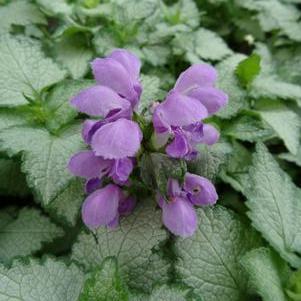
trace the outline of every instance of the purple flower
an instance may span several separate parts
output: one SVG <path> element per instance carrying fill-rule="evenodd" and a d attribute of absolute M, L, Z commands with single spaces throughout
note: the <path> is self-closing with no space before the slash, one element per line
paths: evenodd
<path fill-rule="evenodd" d="M 186 173 L 183 187 L 181 188 L 178 181 L 174 179 L 169 179 L 167 189 L 168 199 L 166 200 L 159 194 L 157 194 L 157 201 L 162 210 L 162 219 L 163 223 L 173 234 L 185 237 L 191 236 L 195 232 L 197 225 L 197 217 L 193 205 L 202 206 L 215 204 L 218 198 L 214 185 L 207 179 L 203 177 L 189 173 Z"/>
<path fill-rule="evenodd" d="M 87 180 L 86 185 L 86 190 L 88 193 L 94 190 L 100 185 L 101 181 L 100 181 L 104 176 L 108 176 L 112 178 L 116 184 L 125 184 L 127 181 L 129 176 L 132 171 L 134 165 L 133 160 L 129 158 L 115 159 L 104 159 L 100 156 L 96 156 L 93 151 L 89 151 L 80 152 L 72 156 L 69 162 L 68 167 L 71 173 L 76 176 L 85 178 Z"/>
<path fill-rule="evenodd" d="M 91 229 L 95 229 L 99 227 L 104 225 L 112 227 L 118 225 L 119 217 L 122 215 L 127 215 L 134 209 L 135 203 L 134 199 L 130 197 L 126 197 L 121 190 L 117 185 L 109 184 L 103 188 L 95 191 L 86 198 L 82 207 L 82 218 L 87 227 Z"/>
<path fill-rule="evenodd" d="M 109 56 L 105 58 L 97 58 L 91 63 L 94 76 L 98 84 L 109 88 L 116 92 L 120 96 L 127 99 L 131 104 L 133 108 L 138 104 L 142 89 L 141 85 L 139 81 L 139 76 L 141 64 L 138 58 L 133 54 L 128 51 L 121 49 L 115 49 Z"/>
<path fill-rule="evenodd" d="M 153 115 L 153 123 L 155 131 L 155 136 L 154 143 L 157 147 L 161 147 L 171 140 L 166 148 L 166 153 L 170 156 L 176 158 L 183 158 L 187 160 L 193 159 L 197 156 L 196 144 L 203 143 L 210 145 L 216 143 L 219 138 L 219 134 L 213 126 L 202 123 L 202 120 L 215 112 L 227 103 L 227 96 L 221 91 L 213 87 L 217 75 L 214 68 L 205 64 L 198 64 L 192 66 L 181 74 L 173 90 L 170 91 L 164 102 L 155 107 Z"/>
<path fill-rule="evenodd" d="M 190 202 L 182 192 L 177 180 L 171 179 L 168 182 L 168 193 L 169 197 L 167 201 L 164 200 L 162 196 L 158 195 L 157 199 L 158 203 L 162 209 L 162 219 L 163 223 L 173 234 L 185 237 L 191 236 L 195 232 L 197 225 L 197 216 L 192 204 Z"/>
<path fill-rule="evenodd" d="M 214 85 L 217 79 L 217 73 L 215 69 L 211 66 L 207 64 L 196 64 L 189 67 L 185 72 L 181 73 L 175 85 L 173 90 L 190 97 L 196 99 L 205 106 L 209 115 L 211 115 L 215 113 L 228 103 L 228 96 L 222 91 L 214 87 Z"/>
<path fill-rule="evenodd" d="M 200 205 L 198 206 L 207 205 L 211 205 L 215 204 L 218 198 L 214 185 L 207 179 L 203 177 L 194 174 L 188 173 L 186 173 L 184 181 L 183 189 L 187 192 L 187 196 L 191 202 L 195 205 Z"/>
<path fill-rule="evenodd" d="M 120 49 L 116 49 L 106 58 L 97 58 L 91 63 L 93 73 L 97 83 L 97 85 L 83 90 L 71 100 L 71 104 L 80 112 L 93 116 L 100 116 L 107 119 L 110 118 L 110 122 L 122 117 L 130 119 L 131 117 L 133 108 L 138 104 L 142 89 L 141 85 L 139 81 L 139 76 L 141 64 L 138 58 L 133 54 L 128 51 Z"/>

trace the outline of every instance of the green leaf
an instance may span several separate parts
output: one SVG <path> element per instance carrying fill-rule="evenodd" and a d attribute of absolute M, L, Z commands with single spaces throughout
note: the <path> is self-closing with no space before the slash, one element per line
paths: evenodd
<path fill-rule="evenodd" d="M 260 56 L 256 54 L 252 54 L 251 56 L 240 62 L 235 71 L 238 78 L 240 82 L 243 87 L 247 87 L 251 84 L 254 79 L 260 72 Z"/>
<path fill-rule="evenodd" d="M 4 158 L 0 158 L 0 194 L 2 195 L 15 196 L 25 196 L 29 194 L 30 192 L 27 186 L 24 174 L 22 173 L 21 172 L 20 167 L 20 163 L 18 162 L 12 161 L 14 160 Z"/>
<path fill-rule="evenodd" d="M 249 250 L 253 247 L 257 245 L 257 236 L 248 227 L 241 223 L 235 215 L 223 207 L 217 206 L 213 208 L 197 209 L 199 224 L 198 228 L 194 236 L 185 239 L 181 238 L 177 238 L 175 245 L 175 251 L 178 256 L 175 266 L 181 280 L 187 285 L 193 288 L 195 293 L 201 296 L 206 301 L 241 301 L 246 295 L 248 280 L 239 263 L 240 258 Z"/>
<path fill-rule="evenodd" d="M 67 16 L 72 14 L 73 6 L 66 1 L 64 0 L 54 0 L 50 1 L 46 0 L 36 0 L 37 3 L 41 8 L 43 10 L 48 14 L 52 16 L 54 15 L 63 16 Z"/>
<path fill-rule="evenodd" d="M 14 109 L 2 108 L 0 108 L 0 131 L 1 131 L 7 128 L 14 126 L 22 125 L 27 123 L 25 117 L 24 119 L 24 114 Z"/>
<path fill-rule="evenodd" d="M 109 300 L 114 301 L 128 301 L 128 292 L 126 287 L 123 283 L 119 273 L 117 262 L 115 258 L 111 258 L 109 257 L 104 260 L 101 266 L 94 271 L 88 278 L 86 281 L 81 295 L 79 301 L 105 301 Z"/>
<path fill-rule="evenodd" d="M 244 194 L 245 194 L 245 184 L 249 182 L 249 177 L 248 173 L 251 163 L 252 158 L 250 153 L 247 148 L 246 148 L 241 144 L 235 141 L 234 141 L 232 145 L 233 149 L 232 150 L 231 156 L 229 156 L 229 160 L 227 162 L 223 167 L 219 175 L 221 179 L 225 182 L 229 184 L 236 190 Z"/>
<path fill-rule="evenodd" d="M 19 126 L 9 128 L 0 132 L 0 144 L 1 150 L 6 151 L 11 156 L 17 155 L 22 153 L 22 170 L 27 176 L 27 180 L 28 184 L 37 194 L 38 199 L 44 206 L 49 204 L 58 194 L 61 190 L 65 188 L 73 176 L 67 171 L 67 164 L 70 156 L 83 147 L 80 135 L 80 130 L 78 125 L 74 125 L 67 128 L 58 136 L 52 135 L 43 128 L 35 128 L 28 126 L 19 127 Z"/>
<path fill-rule="evenodd" d="M 158 189 L 165 196 L 167 192 L 167 184 L 169 178 L 173 178 L 182 181 L 187 170 L 185 161 L 172 158 L 165 154 L 159 153 L 145 153 L 142 157 L 140 163 L 141 177 L 145 184 L 151 189 Z"/>
<path fill-rule="evenodd" d="M 24 26 L 34 24 L 46 24 L 46 19 L 36 6 L 31 3 L 27 1 L 21 0 L 13 1 L 6 5 L 0 8 L 0 34 L 6 33 L 10 31 L 11 25 L 20 25 Z"/>
<path fill-rule="evenodd" d="M 279 137 L 283 140 L 285 145 L 290 152 L 295 156 L 300 148 L 301 132 L 301 120 L 298 114 L 296 113 L 287 106 L 272 102 L 273 105 L 268 106 L 259 111 L 262 118 L 264 120 L 272 127 Z"/>
<path fill-rule="evenodd" d="M 85 36 L 77 34 L 77 35 L 63 36 L 59 42 L 55 46 L 55 50 L 57 57 L 57 61 L 61 63 L 69 72 L 74 79 L 78 79 L 84 76 L 89 69 L 89 61 L 92 59 L 93 53 L 92 49 L 87 46 Z"/>
<path fill-rule="evenodd" d="M 263 301 L 287 301 L 283 288 L 289 274 L 289 269 L 286 263 L 275 252 L 270 249 L 266 248 L 260 248 L 251 251 L 244 256 L 242 260 L 242 264 L 250 276 L 250 280 L 256 291 L 263 299 Z"/>
<path fill-rule="evenodd" d="M 273 138 L 275 135 L 275 133 L 271 127 L 263 121 L 258 118 L 254 116 L 243 115 L 236 118 L 231 120 L 231 121 L 227 127 L 223 129 L 223 134 L 243 141 L 254 142 L 267 140 Z"/>
<path fill-rule="evenodd" d="M 295 252 L 301 253 L 301 236 L 299 230 L 301 226 L 300 213 L 301 215 L 301 206 L 300 199 L 301 193 L 300 189 L 295 186 L 288 175 L 282 170 L 263 144 L 258 144 L 253 159 L 253 165 L 250 170 L 250 181 L 244 188 L 247 194 L 248 201 L 246 203 L 249 209 L 248 215 L 252 222 L 252 224 L 279 253 L 283 258 L 289 262 L 293 267 L 301 267 L 301 259 Z"/>
<path fill-rule="evenodd" d="M 46 121 L 46 127 L 52 130 L 58 130 L 62 126 L 66 124 L 71 122 L 78 114 L 74 107 L 72 107 L 70 103 L 70 99 L 82 90 L 92 85 L 95 81 L 87 80 L 66 80 L 61 82 L 57 85 L 53 89 L 47 99 L 43 104 L 45 110 L 49 116 Z"/>
<path fill-rule="evenodd" d="M 0 67 L 1 71 L 0 76 L 0 106 L 14 106 L 26 104 L 28 103 L 25 97 L 36 98 L 43 89 L 63 79 L 66 74 L 50 59 L 45 57 L 41 50 L 40 43 L 25 37 L 15 38 L 8 35 L 0 36 Z"/>
<path fill-rule="evenodd" d="M 0 300 L 25 301 L 41 300 L 62 301 L 73 301 L 78 300 L 79 295 L 82 288 L 84 275 L 81 270 L 74 264 L 68 266 L 64 263 L 54 259 L 46 258 L 41 261 L 34 259 L 29 259 L 28 261 L 16 260 L 9 269 L 3 266 L 0 266 Z"/>
<path fill-rule="evenodd" d="M 85 195 L 83 187 L 83 183 L 79 179 L 75 178 L 71 180 L 66 188 L 45 208 L 46 211 L 57 220 L 70 226 L 75 226 L 78 219 L 80 215 L 80 209 L 84 199 L 85 199 Z"/>
<path fill-rule="evenodd" d="M 221 168 L 221 166 L 225 163 L 231 152 L 232 148 L 230 144 L 226 142 L 220 142 L 210 146 L 208 146 L 203 144 L 198 146 L 197 148 L 199 152 L 197 159 L 190 162 L 188 162 L 188 170 L 193 173 L 200 175 L 209 179 L 214 180 L 218 174 Z"/>
<path fill-rule="evenodd" d="M 242 89 L 235 75 L 235 70 L 237 66 L 246 56 L 240 54 L 236 54 L 223 61 L 217 65 L 218 76 L 218 80 L 217 84 L 218 88 L 219 88 L 227 93 L 229 97 L 229 102 L 226 107 L 221 110 L 217 115 L 222 118 L 230 118 L 234 116 L 241 110 L 247 107 L 248 103 L 246 99 L 246 91 Z"/>
<path fill-rule="evenodd" d="M 63 235 L 63 231 L 51 222 L 50 222 L 49 218 L 41 214 L 39 210 L 32 208 L 24 208 L 19 211 L 15 211 L 12 215 L 11 209 L 3 210 L 0 213 L 1 222 L 0 229 L 0 243 L 1 247 L 0 252 L 0 262 L 9 263 L 15 256 L 26 256 L 32 254 L 41 249 L 42 245 L 47 242 L 49 242 L 58 237 Z"/>
<path fill-rule="evenodd" d="M 185 52 L 187 58 L 191 57 L 195 57 L 200 58 L 206 60 L 217 61 L 221 60 L 227 56 L 231 55 L 232 52 L 222 38 L 219 37 L 215 32 L 202 28 L 201 28 L 196 31 L 191 33 L 184 32 L 176 35 L 176 38 L 174 42 L 174 47 L 181 49 Z M 197 59 L 189 60 L 192 63 L 196 63 Z"/>
<path fill-rule="evenodd" d="M 251 91 L 251 95 L 255 98 L 262 98 L 264 97 L 272 99 L 291 99 L 296 100 L 299 106 L 301 106 L 301 87 L 297 85 L 285 82 L 281 80 L 275 76 L 269 75 L 271 76 L 262 76 L 260 75 L 254 80 Z"/>
<path fill-rule="evenodd" d="M 143 112 L 144 110 L 149 109 L 152 104 L 156 101 L 163 98 L 164 96 L 163 92 L 164 93 L 165 92 L 160 89 L 160 78 L 156 76 L 145 75 L 143 73 L 141 76 L 141 83 L 143 87 L 142 95 L 141 95 L 138 112 Z"/>
<path fill-rule="evenodd" d="M 287 284 L 286 292 L 292 301 L 300 301 L 301 299 L 301 269 L 299 269 L 299 270 L 292 273 Z"/>
<path fill-rule="evenodd" d="M 298 151 L 299 152 L 295 155 L 290 154 L 292 153 L 286 153 L 280 154 L 279 158 L 284 159 L 290 162 L 292 162 L 296 164 L 301 167 L 301 148 L 299 148 Z"/>
<path fill-rule="evenodd" d="M 297 8 L 297 7 L 283 3 L 277 0 L 261 0 L 259 1 L 254 1 L 253 9 L 258 11 L 257 17 L 263 30 L 267 32 L 278 30 L 282 33 L 286 35 L 291 39 L 295 41 L 301 41 L 300 22 L 300 13 Z"/>
<path fill-rule="evenodd" d="M 156 252 L 160 243 L 164 242 L 167 238 L 167 232 L 162 228 L 161 223 L 160 212 L 155 210 L 155 205 L 153 201 L 148 199 L 143 202 L 141 200 L 131 215 L 122 219 L 119 226 L 115 229 L 99 228 L 95 233 L 96 238 L 91 234 L 83 233 L 79 235 L 77 243 L 73 245 L 72 259 L 84 265 L 86 269 L 92 269 L 108 256 L 115 256 L 118 261 L 122 278 L 131 288 L 149 293 L 154 285 L 160 283 L 166 283 L 168 279 L 167 271 L 169 267 L 169 263 Z"/>

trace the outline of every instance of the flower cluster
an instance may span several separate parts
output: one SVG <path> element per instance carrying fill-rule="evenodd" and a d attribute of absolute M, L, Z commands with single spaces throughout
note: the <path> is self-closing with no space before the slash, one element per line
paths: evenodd
<path fill-rule="evenodd" d="M 92 63 L 92 70 L 97 84 L 82 91 L 71 100 L 71 104 L 80 112 L 92 116 L 83 123 L 82 136 L 89 149 L 73 155 L 69 163 L 69 170 L 75 175 L 86 179 L 85 191 L 88 195 L 82 207 L 82 217 L 84 222 L 91 230 L 103 225 L 111 227 L 117 227 L 120 216 L 129 215 L 135 206 L 136 200 L 134 196 L 130 196 L 128 189 L 131 185 L 131 174 L 139 159 L 138 153 L 143 139 L 143 134 L 138 124 L 132 120 L 133 114 L 138 105 L 142 89 L 139 78 L 141 64 L 136 56 L 126 50 L 116 49 L 108 57 L 95 59 Z M 158 150 L 165 149 L 168 156 L 182 160 L 193 160 L 197 155 L 197 144 L 204 143 L 210 145 L 218 140 L 219 134 L 213 126 L 203 123 L 203 120 L 216 112 L 227 103 L 227 95 L 214 87 L 217 76 L 215 69 L 208 64 L 195 64 L 181 74 L 174 87 L 168 94 L 164 101 L 155 105 L 152 121 L 154 131 L 152 137 L 153 146 L 147 150 L 148 143 L 144 143 L 143 152 L 153 152 L 154 148 Z M 186 172 L 182 187 L 177 180 L 170 178 L 167 182 L 167 195 L 155 191 L 158 203 L 162 210 L 162 216 L 163 224 L 174 234 L 184 236 L 192 235 L 197 225 L 197 218 L 193 206 L 212 205 L 217 201 L 218 197 L 213 184 L 206 178 Z"/>
<path fill-rule="evenodd" d="M 182 158 L 189 160 L 195 159 L 197 155 L 196 144 L 203 143 L 210 145 L 216 143 L 219 138 L 219 134 L 215 128 L 211 125 L 202 123 L 202 120 L 215 113 L 227 103 L 228 99 L 227 95 L 214 87 L 217 76 L 215 69 L 211 66 L 206 64 L 197 64 L 192 66 L 181 74 L 174 87 L 169 93 L 165 100 L 155 108 L 153 116 L 153 123 L 155 131 L 155 138 L 157 146 L 165 145 L 170 138 L 173 140 L 166 146 L 166 153 L 170 156 L 176 158 Z"/>
<path fill-rule="evenodd" d="M 69 170 L 75 175 L 86 179 L 86 192 L 91 193 L 84 203 L 82 210 L 83 220 L 87 226 L 93 229 L 103 225 L 115 226 L 118 222 L 119 216 L 128 214 L 133 209 L 135 201 L 132 197 L 127 197 L 118 186 L 128 185 L 128 179 L 133 169 L 135 161 L 135 156 L 139 149 L 142 138 L 142 133 L 137 123 L 131 120 L 134 108 L 137 106 L 142 90 L 139 80 L 140 62 L 137 57 L 130 53 L 121 49 L 113 51 L 107 58 L 96 59 L 92 62 L 92 69 L 97 85 L 83 90 L 71 100 L 71 103 L 78 111 L 102 119 L 87 119 L 83 125 L 82 136 L 86 144 L 90 146 L 91 150 L 79 152 L 72 157 L 69 163 Z M 110 177 L 115 184 L 110 184 L 100 189 L 104 177 Z"/>

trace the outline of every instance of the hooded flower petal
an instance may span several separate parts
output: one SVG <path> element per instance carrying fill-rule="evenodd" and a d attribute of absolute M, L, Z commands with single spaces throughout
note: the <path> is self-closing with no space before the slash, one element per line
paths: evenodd
<path fill-rule="evenodd" d="M 211 66 L 207 64 L 195 64 L 190 67 L 182 73 L 180 75 L 175 85 L 174 89 L 181 93 L 185 94 L 194 89 L 200 87 L 198 86 L 204 87 L 208 87 L 213 86 L 217 78 L 217 73 L 214 67 Z"/>
<path fill-rule="evenodd" d="M 219 139 L 220 135 L 216 128 L 209 124 L 204 124 L 203 129 L 203 136 L 200 141 L 200 142 L 208 145 L 212 145 L 216 143 Z"/>
<path fill-rule="evenodd" d="M 107 169 L 110 163 L 108 160 L 105 160 L 94 155 L 95 154 L 91 151 L 82 151 L 72 156 L 69 162 L 68 167 L 72 174 L 76 176 L 87 178 L 95 178 L 100 176 L 102 172 L 102 170 Z"/>
<path fill-rule="evenodd" d="M 135 106 L 138 101 L 140 94 L 139 96 L 137 92 L 134 87 L 136 83 L 133 80 L 129 73 L 124 67 L 121 63 L 112 58 L 96 58 L 92 63 L 92 68 L 94 76 L 99 85 L 105 86 L 110 88 L 120 95 L 124 97 L 130 101 L 133 107 Z"/>
<path fill-rule="evenodd" d="M 176 131 L 175 134 L 173 141 L 166 147 L 166 152 L 170 157 L 177 158 L 182 158 L 186 156 L 189 152 L 189 144 L 186 137 L 185 137 L 184 133 L 182 133 L 178 131 Z"/>
<path fill-rule="evenodd" d="M 178 235 L 185 237 L 191 236 L 195 232 L 197 225 L 197 216 L 192 204 L 184 198 L 179 197 L 175 197 L 172 201 L 168 202 L 164 202 L 162 208 L 162 215 L 163 223 L 173 234 Z"/>
<path fill-rule="evenodd" d="M 184 181 L 184 189 L 188 194 L 190 200 L 193 204 L 198 205 L 210 205 L 215 204 L 218 198 L 214 185 L 207 179 L 203 177 L 189 173 L 186 173 Z"/>
<path fill-rule="evenodd" d="M 79 111 L 86 114 L 94 116 L 99 116 L 106 117 L 110 112 L 115 111 L 124 111 L 129 110 L 131 105 L 129 101 L 121 97 L 115 92 L 111 89 L 103 86 L 97 85 L 98 86 L 91 87 L 83 90 L 78 94 L 71 100 L 71 104 Z"/>
<path fill-rule="evenodd" d="M 189 125 L 196 122 L 200 121 L 202 119 L 207 117 L 208 115 L 207 109 L 197 100 L 180 94 L 176 92 L 172 92 L 167 96 L 166 100 L 155 108 L 153 120 L 154 126 L 156 130 L 163 127 L 166 127 L 166 125 L 173 126 L 182 126 Z M 157 122 L 160 121 L 160 123 Z"/>
<path fill-rule="evenodd" d="M 112 58 L 119 62 L 126 69 L 133 80 L 138 80 L 141 66 L 141 63 L 137 56 L 136 56 L 132 53 L 126 50 L 122 49 L 116 49 L 112 51 L 112 52 L 108 57 Z"/>
<path fill-rule="evenodd" d="M 142 138 L 142 134 L 138 124 L 132 121 L 123 118 L 116 121 L 104 125 L 99 129 L 96 132 L 93 136 L 91 145 L 96 155 L 101 156 L 106 159 L 120 159 L 128 157 L 134 157 L 139 149 Z"/>
<path fill-rule="evenodd" d="M 228 96 L 222 91 L 218 89 L 211 87 L 199 87 L 186 94 L 189 96 L 197 99 L 206 107 L 209 114 L 210 116 L 218 111 L 228 103 Z"/>
<path fill-rule="evenodd" d="M 118 213 L 118 208 L 121 191 L 119 187 L 112 184 L 107 185 L 107 186 L 92 193 L 85 201 L 82 208 L 82 217 L 85 224 L 91 229 L 95 229 L 102 225 L 107 225 L 113 221 Z"/>

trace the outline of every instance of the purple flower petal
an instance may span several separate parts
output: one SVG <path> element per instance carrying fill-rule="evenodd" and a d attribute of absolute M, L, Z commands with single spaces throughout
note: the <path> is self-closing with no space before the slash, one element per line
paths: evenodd
<path fill-rule="evenodd" d="M 108 87 L 112 89 L 120 95 L 127 99 L 131 102 L 133 107 L 135 106 L 138 100 L 139 96 L 137 92 L 134 88 L 134 83 L 128 71 L 124 67 L 121 63 L 112 58 L 96 58 L 92 63 L 92 68 L 94 76 L 96 80 L 100 85 Z"/>
<path fill-rule="evenodd" d="M 101 179 L 97 178 L 90 178 L 92 179 L 88 179 L 85 184 L 85 191 L 88 195 L 89 194 L 93 192 L 99 188 L 101 184 Z"/>
<path fill-rule="evenodd" d="M 203 129 L 203 136 L 200 142 L 208 145 L 212 145 L 216 143 L 219 139 L 220 135 L 216 128 L 209 124 L 204 124 Z"/>
<path fill-rule="evenodd" d="M 97 86 L 91 87 L 83 90 L 72 99 L 71 102 L 72 105 L 77 108 L 77 110 L 83 113 L 94 116 L 100 116 L 105 117 L 112 111 L 128 111 L 131 105 L 130 102 L 120 96 L 110 88 L 98 85 Z"/>
<path fill-rule="evenodd" d="M 173 197 L 178 196 L 181 194 L 181 190 L 178 180 L 173 179 L 169 178 L 168 181 L 167 185 L 167 189 L 168 195 Z"/>
<path fill-rule="evenodd" d="M 130 214 L 134 209 L 136 205 L 136 199 L 132 197 L 128 197 L 121 200 L 120 199 L 119 206 L 118 210 L 120 215 L 126 216 Z"/>
<path fill-rule="evenodd" d="M 120 217 L 118 213 L 117 213 L 115 217 L 107 226 L 108 228 L 112 229 L 116 229 L 119 225 L 119 219 Z"/>
<path fill-rule="evenodd" d="M 112 222 L 118 213 L 118 208 L 121 191 L 119 187 L 112 184 L 107 185 L 107 186 L 92 193 L 85 201 L 82 208 L 82 217 L 85 224 L 91 229 L 95 229 L 102 225 L 107 225 Z"/>
<path fill-rule="evenodd" d="M 189 133 L 189 136 L 192 142 L 195 143 L 199 143 L 201 140 L 204 134 L 203 131 L 203 126 L 204 126 L 202 122 L 199 122 L 192 124 L 188 126 L 183 127 L 184 130 Z"/>
<path fill-rule="evenodd" d="M 91 120 L 87 120 L 83 123 L 82 130 L 82 137 L 86 144 L 90 144 L 91 142 L 91 137 L 90 132 L 92 128 L 93 128 L 95 124 L 99 122 L 100 121 Z"/>
<path fill-rule="evenodd" d="M 228 103 L 228 96 L 222 91 L 212 87 L 199 87 L 195 89 L 188 93 L 190 97 L 198 99 L 207 109 L 208 113 L 211 115 L 215 113 Z"/>
<path fill-rule="evenodd" d="M 172 200 L 173 201 L 168 202 L 164 202 L 162 209 L 162 215 L 163 223 L 173 234 L 185 237 L 191 236 L 195 231 L 197 227 L 197 216 L 192 204 L 187 200 L 183 198 L 177 197 Z"/>
<path fill-rule="evenodd" d="M 133 80 L 138 80 L 139 76 L 141 65 L 139 58 L 132 53 L 126 50 L 122 49 L 116 49 L 112 51 L 112 52 L 108 57 L 112 58 L 119 62 L 126 69 Z"/>
<path fill-rule="evenodd" d="M 208 115 L 207 109 L 197 100 L 180 94 L 176 92 L 172 92 L 167 96 L 166 100 L 156 107 L 153 120 L 155 129 L 162 127 L 171 126 L 183 126 L 192 124 L 197 122 L 207 117 Z M 162 124 L 157 124 L 159 120 Z"/>
<path fill-rule="evenodd" d="M 91 145 L 96 155 L 101 156 L 106 159 L 122 159 L 128 157 L 134 157 L 137 152 L 138 152 L 142 138 L 142 133 L 137 123 L 126 119 L 119 119 L 119 120 L 103 125 L 93 136 Z"/>
<path fill-rule="evenodd" d="M 184 183 L 184 190 L 189 193 L 189 198 L 192 203 L 196 205 L 210 205 L 215 204 L 218 198 L 214 185 L 207 179 L 203 177 L 189 173 L 186 173 Z"/>
<path fill-rule="evenodd" d="M 204 87 L 208 87 L 213 86 L 217 78 L 217 73 L 214 67 L 211 66 L 207 64 L 195 64 L 190 67 L 182 73 L 180 75 L 175 85 L 174 89 L 181 93 L 185 94 L 194 89 L 200 87 L 198 86 Z"/>
<path fill-rule="evenodd" d="M 181 131 L 176 131 L 175 134 L 175 136 L 173 140 L 166 148 L 166 152 L 170 157 L 177 158 L 182 158 L 186 156 L 189 152 L 189 144 L 186 137 L 185 137 L 184 133 L 179 132 Z"/>
<path fill-rule="evenodd" d="M 96 155 L 91 151 L 82 151 L 72 156 L 69 162 L 68 167 L 71 173 L 75 175 L 76 176 L 87 178 L 95 178 L 100 176 L 101 174 L 101 170 L 107 167 L 108 164 L 107 160 L 94 156 Z"/>
<path fill-rule="evenodd" d="M 112 167 L 110 174 L 111 177 L 119 183 L 122 182 L 120 183 L 127 181 L 127 180 L 133 169 L 133 162 L 131 159 L 127 158 L 122 158 L 124 159 L 120 159 L 114 160 L 114 164 Z"/>

